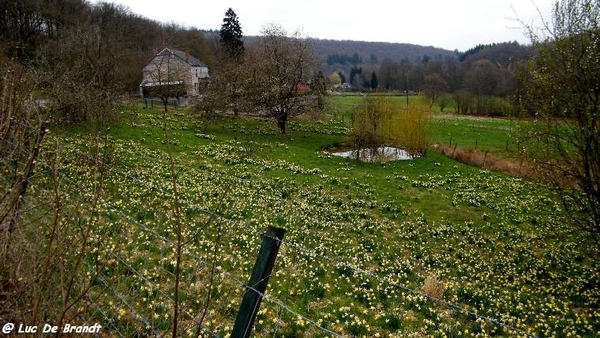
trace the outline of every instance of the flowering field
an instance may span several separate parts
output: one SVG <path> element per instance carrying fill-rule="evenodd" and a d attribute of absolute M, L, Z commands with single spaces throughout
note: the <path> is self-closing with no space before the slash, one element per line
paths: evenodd
<path fill-rule="evenodd" d="M 577 235 L 570 232 L 559 203 L 549 190 L 530 182 L 465 166 L 431 151 L 424 158 L 380 164 L 367 164 L 331 156 L 318 150 L 324 146 L 343 142 L 347 131 L 344 121 L 291 121 L 287 137 L 280 136 L 273 121 L 222 118 L 207 125 L 176 109 L 167 122 L 173 148 L 184 233 L 180 327 L 185 336 L 228 336 L 267 224 L 288 229 L 253 332 L 256 337 L 327 337 L 335 334 L 351 337 L 476 337 L 496 336 L 583 337 L 600 336 L 600 297 L 598 263 L 588 259 Z M 89 273 L 98 276 L 90 290 L 92 301 L 83 309 L 115 336 L 166 334 L 169 329 L 173 313 L 176 227 L 169 160 L 161 128 L 160 113 L 149 110 L 123 111 L 124 125 L 114 127 L 98 148 L 107 155 L 101 196 L 91 243 Z M 60 176 L 67 201 L 86 207 L 99 180 L 89 175 L 89 139 L 81 134 L 69 133 L 52 141 L 61 161 Z M 34 185 L 42 197 L 48 182 L 40 175 Z"/>

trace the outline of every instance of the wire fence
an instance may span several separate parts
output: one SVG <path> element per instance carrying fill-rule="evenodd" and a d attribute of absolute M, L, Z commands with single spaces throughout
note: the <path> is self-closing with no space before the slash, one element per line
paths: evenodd
<path fill-rule="evenodd" d="M 200 218 L 193 215 L 186 219 L 198 222 L 186 234 L 191 238 L 208 238 L 201 246 L 183 245 L 182 294 L 175 295 L 172 288 L 175 277 L 174 251 L 180 243 L 173 240 L 172 220 L 164 215 L 171 212 L 168 207 L 155 212 L 164 214 L 148 218 L 133 213 L 117 199 L 102 196 L 95 190 L 97 182 L 71 177 L 69 173 L 61 173 L 59 179 L 75 198 L 72 202 L 82 206 L 96 196 L 99 207 L 89 218 L 95 217 L 104 230 L 98 232 L 89 242 L 94 254 L 86 258 L 85 269 L 94 277 L 86 301 L 94 310 L 94 317 L 101 318 L 104 328 L 121 337 L 135 335 L 164 336 L 170 332 L 175 297 L 182 299 L 179 309 L 182 315 L 179 319 L 184 336 L 223 337 L 229 333 L 243 292 L 256 292 L 265 302 L 257 320 L 258 335 L 275 337 L 301 331 L 303 336 L 326 336 L 341 337 L 355 335 L 344 330 L 333 320 L 312 319 L 310 314 L 297 309 L 306 307 L 287 303 L 269 294 L 263 294 L 245 282 L 253 259 L 264 233 L 242 221 L 230 219 L 195 202 L 180 198 L 179 203 L 187 208 L 183 212 L 198 211 L 209 218 Z M 329 266 L 323 269 L 330 270 L 341 267 L 360 277 L 365 277 L 469 316 L 470 320 L 482 320 L 519 335 L 536 337 L 529 332 L 488 315 L 482 315 L 466 307 L 402 284 L 386 277 L 287 240 L 275 239 L 285 248 L 280 255 L 301 255 L 318 259 Z M 37 198 L 23 197 L 24 225 L 32 225 L 48 216 L 51 205 L 41 195 Z M 112 165 L 104 162 L 84 151 L 75 149 L 80 159 L 128 180 L 133 184 L 147 185 L 143 180 Z M 30 188 L 39 193 L 48 190 L 49 181 L 39 180 L 43 173 L 38 173 L 30 179 Z M 175 198 L 173 192 L 159 186 L 152 186 L 149 190 L 171 201 Z M 42 162 L 38 171 L 50 172 L 52 168 L 48 163 Z M 102 236 L 118 237 L 117 241 L 105 241 Z M 241 256 L 233 257 L 227 252 L 241 252 Z M 4 179 L 3 185 L 8 186 L 10 182 Z M 52 194 L 46 191 L 46 199 Z M 229 250 L 221 250 L 225 244 Z M 231 250 L 234 245 L 240 250 Z"/>

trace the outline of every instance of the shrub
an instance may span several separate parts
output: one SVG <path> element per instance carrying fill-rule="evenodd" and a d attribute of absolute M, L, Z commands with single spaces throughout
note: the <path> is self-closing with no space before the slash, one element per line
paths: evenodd
<path fill-rule="evenodd" d="M 488 96 L 482 96 L 477 98 L 476 103 L 475 111 L 477 114 L 489 116 L 509 116 L 516 115 L 517 111 L 515 107 L 509 102 L 505 99 L 500 97 Z"/>
<path fill-rule="evenodd" d="M 352 129 L 350 135 L 351 141 L 356 149 L 376 148 L 384 144 L 388 141 L 389 129 L 390 127 L 389 122 L 396 109 L 388 97 L 382 96 L 368 96 L 363 104 L 355 111 L 351 114 L 351 125 Z"/>
<path fill-rule="evenodd" d="M 427 138 L 427 132 L 431 116 L 430 111 L 423 105 L 410 106 L 402 110 L 395 115 L 391 123 L 391 128 L 390 137 L 391 143 L 406 150 L 410 155 L 419 155 L 424 156 L 429 145 Z"/>
<path fill-rule="evenodd" d="M 368 96 L 364 104 L 359 107 L 351 116 L 352 129 L 350 135 L 353 146 L 357 149 L 373 149 L 386 145 L 401 147 L 412 155 L 424 155 L 429 144 L 427 140 L 427 130 L 431 114 L 425 105 L 419 105 L 403 108 L 394 104 L 388 96 Z M 360 152 L 356 152 L 358 157 Z"/>
<path fill-rule="evenodd" d="M 473 96 L 470 92 L 466 91 L 458 91 L 453 94 L 453 99 L 455 106 L 455 112 L 462 114 L 473 113 Z"/>

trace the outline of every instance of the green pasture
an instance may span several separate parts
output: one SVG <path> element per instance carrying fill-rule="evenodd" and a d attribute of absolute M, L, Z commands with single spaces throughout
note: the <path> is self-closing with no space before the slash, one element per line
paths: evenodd
<path fill-rule="evenodd" d="M 246 282 L 260 243 L 260 233 L 268 224 L 284 227 L 287 233 L 267 293 L 306 318 L 300 318 L 273 302 L 264 301 L 254 331 L 255 337 L 328 337 L 317 325 L 350 337 L 480 337 L 524 335 L 590 337 L 600 334 L 597 262 L 591 261 L 580 245 L 582 238 L 571 231 L 560 204 L 551 191 L 535 183 L 455 162 L 432 150 L 423 158 L 383 163 L 364 163 L 331 155 L 322 149 L 346 143 L 349 113 L 362 102 L 361 96 L 331 97 L 325 113 L 318 119 L 294 119 L 289 123 L 287 136 L 280 135 L 272 119 L 220 116 L 208 121 L 190 109 L 171 109 L 166 124 L 173 152 L 186 238 L 193 238 L 185 246 L 182 292 L 183 307 L 195 314 L 202 312 L 208 290 L 208 270 L 199 263 L 200 258 L 213 261 L 223 272 L 216 276 L 206 328 L 224 337 L 230 330 L 243 292 L 229 274 Z M 164 137 L 164 122 L 161 111 L 132 106 L 123 108 L 120 123 L 111 127 L 102 147 L 113 155 L 105 181 L 106 193 L 97 232 L 111 234 L 96 255 L 104 263 L 103 277 L 117 286 L 120 295 L 138 305 L 134 314 L 117 296 L 100 297 L 107 309 L 98 317 L 106 327 L 121 328 L 129 334 L 146 335 L 169 326 L 169 302 L 162 292 L 172 296 L 173 250 L 155 234 L 173 240 L 176 221 L 173 216 L 171 175 Z M 466 117 L 435 113 L 430 127 L 431 143 L 451 143 L 511 156 L 520 121 Z M 84 131 L 60 131 L 65 190 L 82 191 L 94 184 L 83 173 L 81 152 L 88 152 L 89 139 Z M 432 301 L 421 292 L 433 292 L 426 286 L 428 279 L 441 288 L 440 301 Z M 229 219 L 207 221 L 206 208 Z M 151 324 L 140 323 L 139 316 L 154 318 Z M 131 272 L 130 266 L 152 282 Z M 123 257 L 128 265 L 119 262 L 114 256 Z M 106 294 L 106 288 L 91 291 Z M 193 328 L 192 320 L 183 323 Z"/>
<path fill-rule="evenodd" d="M 451 108 L 446 109 L 445 112 L 440 112 L 439 107 L 435 104 L 432 108 L 433 113 L 429 128 L 428 137 L 431 143 L 475 149 L 483 152 L 487 151 L 501 157 L 510 158 L 515 158 L 519 156 L 519 152 L 522 146 L 519 140 L 527 137 L 525 127 L 530 126 L 531 122 L 512 118 L 494 118 L 464 115 L 450 113 Z M 327 113 L 337 119 L 349 122 L 351 113 L 364 102 L 366 96 L 356 95 L 354 96 L 333 96 L 328 98 Z M 390 96 L 393 103 L 401 107 L 406 107 L 406 96 Z M 423 98 L 412 94 L 409 98 L 409 105 L 422 105 Z"/>
<path fill-rule="evenodd" d="M 429 139 L 433 144 L 442 144 L 464 148 L 472 148 L 483 152 L 487 151 L 506 158 L 514 158 L 518 157 L 521 146 L 519 140 L 525 138 L 525 128 L 530 122 L 513 119 L 503 118 L 491 118 L 435 113 L 430 124 Z"/>

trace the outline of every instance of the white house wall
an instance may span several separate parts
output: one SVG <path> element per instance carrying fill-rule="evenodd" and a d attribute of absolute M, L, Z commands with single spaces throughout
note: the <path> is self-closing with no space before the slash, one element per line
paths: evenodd
<path fill-rule="evenodd" d="M 201 85 L 202 79 L 208 78 L 208 68 L 206 67 L 202 67 L 196 66 L 191 68 L 191 72 L 192 86 L 194 91 L 194 95 L 198 95 L 200 92 Z"/>
<path fill-rule="evenodd" d="M 202 66 L 193 66 L 173 54 L 168 54 L 158 55 L 147 65 L 143 69 L 143 79 L 139 89 L 142 93 L 142 87 L 156 85 L 158 82 L 165 83 L 183 82 L 185 90 L 188 95 L 196 95 L 200 94 L 201 80 L 209 77 L 209 72 L 208 67 Z"/>

